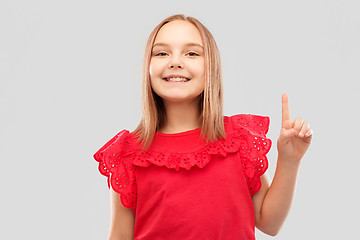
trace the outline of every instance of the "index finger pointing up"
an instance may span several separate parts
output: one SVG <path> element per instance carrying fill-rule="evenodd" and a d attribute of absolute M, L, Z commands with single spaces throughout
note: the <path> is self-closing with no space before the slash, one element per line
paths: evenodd
<path fill-rule="evenodd" d="M 290 120 L 290 116 L 288 100 L 288 96 L 285 92 L 282 96 L 282 126 L 284 129 L 286 122 L 287 124 Z"/>

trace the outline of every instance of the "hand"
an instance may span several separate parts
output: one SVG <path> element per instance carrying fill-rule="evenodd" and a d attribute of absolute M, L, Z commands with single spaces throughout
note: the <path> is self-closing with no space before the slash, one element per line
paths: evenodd
<path fill-rule="evenodd" d="M 280 158 L 289 161 L 293 161 L 299 164 L 299 162 L 307 150 L 311 142 L 313 133 L 312 129 L 309 128 L 309 124 L 301 119 L 302 118 L 297 118 L 293 121 L 291 121 L 290 116 L 288 100 L 288 96 L 285 92 L 282 96 L 282 127 L 279 138 L 277 142 L 277 146 Z"/>

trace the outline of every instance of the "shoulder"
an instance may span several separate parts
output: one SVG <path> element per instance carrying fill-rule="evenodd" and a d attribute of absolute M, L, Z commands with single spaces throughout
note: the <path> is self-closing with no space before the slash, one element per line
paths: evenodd
<path fill-rule="evenodd" d="M 246 130 L 254 134 L 266 135 L 269 129 L 270 119 L 270 117 L 261 115 L 247 114 L 235 114 L 237 115 L 227 116 L 226 117 L 228 120 L 225 122 L 229 122 L 234 130 L 239 130 L 241 129 Z"/>
<path fill-rule="evenodd" d="M 108 156 L 114 155 L 119 156 L 128 155 L 126 154 L 130 152 L 128 151 L 134 148 L 133 147 L 132 134 L 126 129 L 124 129 L 119 132 L 113 136 L 103 144 L 103 146 L 99 148 L 93 156 L 98 162 L 103 162 L 107 155 Z"/>
<path fill-rule="evenodd" d="M 270 122 L 270 118 L 268 116 L 251 114 L 234 114 L 236 115 L 226 116 L 232 123 L 234 123 L 244 125 L 256 123 L 255 124 L 269 123 Z"/>

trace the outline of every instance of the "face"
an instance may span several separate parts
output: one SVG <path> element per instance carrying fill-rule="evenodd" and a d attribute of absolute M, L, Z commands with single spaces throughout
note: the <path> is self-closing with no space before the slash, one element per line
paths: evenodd
<path fill-rule="evenodd" d="M 199 30 L 191 23 L 182 20 L 175 20 L 164 25 L 159 31 L 154 42 L 149 69 L 151 85 L 154 92 L 162 98 L 164 102 L 168 101 L 175 102 L 194 101 L 203 92 L 205 84 L 205 62 L 203 44 Z M 168 78 L 172 75 L 185 77 L 189 81 L 181 82 L 177 82 L 178 78 Z"/>

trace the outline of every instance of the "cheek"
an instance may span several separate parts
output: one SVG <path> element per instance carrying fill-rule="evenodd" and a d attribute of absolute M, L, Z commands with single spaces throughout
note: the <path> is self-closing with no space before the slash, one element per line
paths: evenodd
<path fill-rule="evenodd" d="M 193 71 L 196 72 L 197 75 L 201 77 L 204 76 L 205 76 L 205 63 L 202 61 L 200 61 L 195 64 L 193 64 Z"/>
<path fill-rule="evenodd" d="M 161 67 L 159 63 L 157 61 L 151 60 L 149 66 L 149 72 L 150 76 L 154 76 L 155 77 L 161 73 Z"/>
<path fill-rule="evenodd" d="M 150 61 L 149 68 L 149 73 L 151 77 L 154 73 L 154 65 L 153 61 Z"/>

